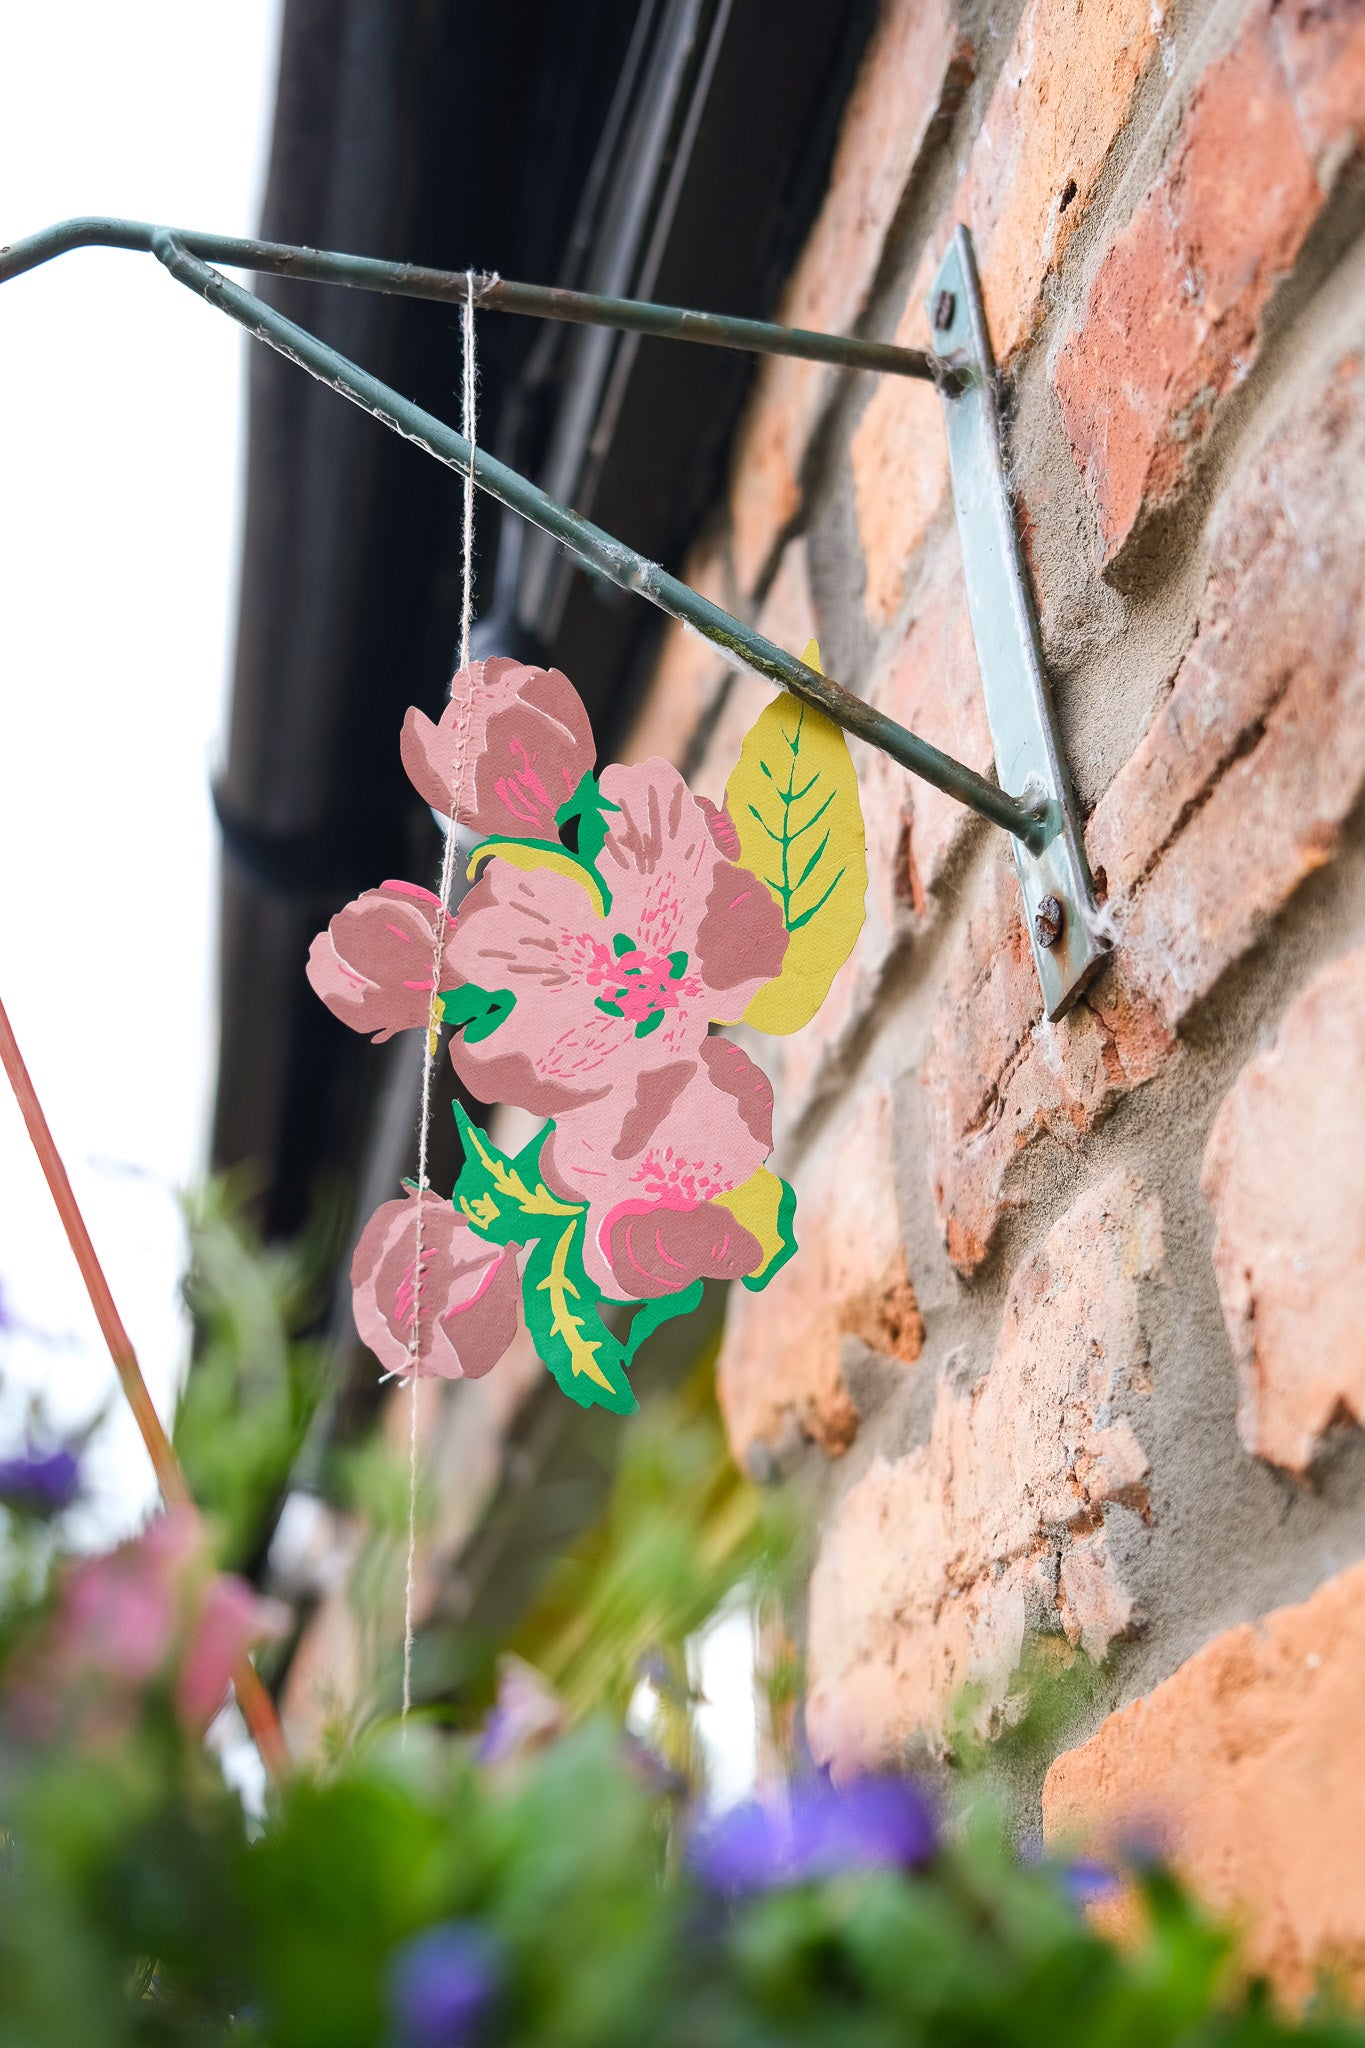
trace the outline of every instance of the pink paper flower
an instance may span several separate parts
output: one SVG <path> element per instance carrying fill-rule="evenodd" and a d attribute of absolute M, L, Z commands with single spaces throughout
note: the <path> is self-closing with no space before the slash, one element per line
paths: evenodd
<path fill-rule="evenodd" d="M 535 1114 L 555 1116 L 600 1097 L 632 1096 L 641 1073 L 696 1063 L 712 1020 L 734 1021 L 779 969 L 788 943 L 779 908 L 761 881 L 721 853 L 704 810 L 674 767 L 658 760 L 605 770 L 601 794 L 614 805 L 598 867 L 613 899 L 605 917 L 574 878 L 550 868 L 527 872 L 495 858 L 465 901 L 450 958 L 461 980 L 514 993 L 511 1015 L 484 1039 L 452 1041 L 452 1058 L 463 1081 L 480 1100 L 516 1103 Z"/>
<path fill-rule="evenodd" d="M 421 1376 L 479 1378 L 502 1358 L 516 1333 L 519 1284 L 515 1246 L 491 1245 L 475 1234 L 446 1201 L 429 1190 L 419 1198 L 422 1218 L 422 1268 L 420 1290 L 416 1283 L 418 1196 L 415 1190 L 380 1207 L 368 1221 L 357 1245 L 351 1268 L 355 1322 L 361 1337 L 387 1371 L 406 1375 L 415 1368 Z M 421 1332 L 413 1346 L 414 1317 Z"/>
<path fill-rule="evenodd" d="M 496 657 L 461 670 L 452 684 L 452 700 L 436 723 L 414 706 L 406 714 L 400 744 L 402 762 L 411 782 L 428 804 L 444 815 L 451 813 L 460 744 L 461 718 L 467 718 L 463 784 L 455 810 L 457 819 L 487 837 L 557 839 L 555 812 L 573 795 L 582 776 L 592 770 L 596 756 L 590 722 L 576 691 L 562 672 L 527 666 L 507 657 Z M 465 685 L 473 687 L 467 713 L 461 704 Z"/>
<path fill-rule="evenodd" d="M 392 879 L 363 894 L 336 914 L 312 943 L 306 970 L 312 988 L 334 1014 L 356 1031 L 371 1032 L 377 1044 L 401 1030 L 427 1027 L 430 1017 L 439 898 L 428 890 Z M 452 917 L 446 923 L 438 985 L 442 990 L 453 988 L 460 978 L 450 965 L 456 925 Z"/>
<path fill-rule="evenodd" d="M 106 1555 L 81 1560 L 68 1567 L 61 1580 L 56 1610 L 41 1637 L 15 1659 L 5 1680 L 5 1718 L 28 1739 L 49 1740 L 64 1725 L 75 1728 L 85 1740 L 97 1741 L 125 1733 L 135 1718 L 140 1695 L 157 1682 L 170 1681 L 179 1718 L 189 1731 L 202 1734 L 224 1700 L 237 1660 L 256 1643 L 284 1634 L 290 1622 L 287 1608 L 259 1596 L 246 1581 L 213 1570 L 201 1522 L 191 1509 L 174 1509 L 155 1519 L 139 1536 Z"/>
<path fill-rule="evenodd" d="M 570 1111 L 559 1118 L 540 1158 L 547 1185 L 567 1198 L 589 1202 L 584 1261 L 589 1277 L 611 1297 L 642 1300 L 676 1292 L 698 1278 L 736 1279 L 761 1265 L 764 1249 L 715 1198 L 746 1182 L 771 1152 L 773 1093 L 767 1078 L 742 1050 L 722 1037 L 704 1040 L 697 1058 L 639 1074 L 634 1090 Z"/>

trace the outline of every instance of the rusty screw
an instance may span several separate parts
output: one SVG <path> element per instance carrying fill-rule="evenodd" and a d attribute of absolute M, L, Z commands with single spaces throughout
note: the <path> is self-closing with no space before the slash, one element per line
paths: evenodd
<path fill-rule="evenodd" d="M 1065 913 L 1062 905 L 1056 896 L 1049 894 L 1040 901 L 1034 918 L 1034 930 L 1038 943 L 1047 950 L 1055 947 L 1062 935 L 1065 923 Z"/>
<path fill-rule="evenodd" d="M 954 319 L 956 302 L 954 293 L 946 289 L 938 291 L 934 303 L 932 317 L 934 329 L 940 333 L 950 327 Z"/>

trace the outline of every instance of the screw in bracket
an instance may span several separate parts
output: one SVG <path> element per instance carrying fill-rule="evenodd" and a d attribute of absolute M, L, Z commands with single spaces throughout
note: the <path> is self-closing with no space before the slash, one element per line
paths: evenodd
<path fill-rule="evenodd" d="M 1063 906 L 1055 895 L 1049 894 L 1041 899 L 1034 917 L 1034 932 L 1039 945 L 1046 949 L 1054 948 L 1062 936 L 1065 924 L 1065 914 Z"/>
<path fill-rule="evenodd" d="M 955 315 L 956 305 L 956 296 L 951 290 L 943 289 L 937 293 L 934 303 L 932 317 L 934 329 L 938 332 L 943 332 L 951 326 Z"/>

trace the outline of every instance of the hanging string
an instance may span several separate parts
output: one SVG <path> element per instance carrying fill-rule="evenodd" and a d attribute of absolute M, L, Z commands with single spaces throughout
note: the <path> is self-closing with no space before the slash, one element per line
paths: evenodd
<path fill-rule="evenodd" d="M 417 1168 L 418 1200 L 414 1247 L 412 1332 L 409 1345 L 409 1484 L 401 1715 L 404 1739 L 411 1703 L 417 1533 L 419 1359 L 424 1248 L 423 1200 L 428 1187 L 427 1173 L 433 1075 L 440 1039 L 437 1001 L 457 851 L 457 817 L 464 790 L 472 709 L 473 679 L 468 672 L 472 606 L 474 502 L 473 460 L 464 478 L 462 533 L 462 597 L 458 669 L 451 691 L 458 689 L 458 712 L 451 799 L 439 882 L 432 969 L 432 1006 L 423 1061 Z M 462 432 L 472 452 L 476 444 L 475 276 L 466 272 L 467 296 L 462 309 Z"/>

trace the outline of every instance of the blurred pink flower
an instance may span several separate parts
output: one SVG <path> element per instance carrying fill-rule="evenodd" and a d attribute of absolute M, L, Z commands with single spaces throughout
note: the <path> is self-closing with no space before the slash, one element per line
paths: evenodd
<path fill-rule="evenodd" d="M 420 1337 L 416 1347 L 416 1369 L 421 1376 L 479 1378 L 502 1358 L 516 1333 L 519 1283 L 515 1246 L 490 1245 L 457 1216 L 451 1203 L 429 1190 L 419 1198 L 415 1190 L 383 1205 L 371 1216 L 358 1242 L 351 1266 L 354 1314 L 360 1336 L 387 1371 L 406 1375 L 413 1367 L 413 1315 L 420 1314 Z M 422 1276 L 420 1294 L 414 1283 L 419 1199 L 422 1217 Z"/>
<path fill-rule="evenodd" d="M 633 1088 L 559 1116 L 541 1157 L 542 1172 L 556 1193 L 589 1203 L 584 1259 L 589 1277 L 610 1296 L 640 1300 L 675 1292 L 699 1278 L 735 1279 L 756 1269 L 764 1257 L 759 1241 L 714 1199 L 744 1183 L 772 1151 L 773 1090 L 765 1075 L 741 1049 L 722 1037 L 704 1039 L 697 1057 L 639 1074 Z"/>
<path fill-rule="evenodd" d="M 374 1042 L 383 1042 L 398 1031 L 428 1026 L 433 992 L 433 967 L 439 899 L 430 890 L 391 879 L 348 904 L 312 942 L 306 972 L 313 989 L 331 1011 L 354 1030 L 373 1033 Z M 453 989 L 460 977 L 449 965 L 456 927 L 455 919 L 447 918 L 438 988 Z"/>
<path fill-rule="evenodd" d="M 655 758 L 636 766 L 607 768 L 601 779 L 602 794 L 613 806 L 597 867 L 613 899 L 605 917 L 573 877 L 549 867 L 528 872 L 495 858 L 464 902 L 450 958 L 461 980 L 514 993 L 515 1007 L 497 1029 L 478 1041 L 452 1039 L 452 1059 L 463 1081 L 480 1100 L 508 1102 L 550 1117 L 611 1094 L 604 1120 L 618 1116 L 617 1096 L 630 1100 L 642 1073 L 696 1063 L 712 1020 L 734 1021 L 780 968 L 788 944 L 780 909 L 761 881 L 720 852 L 708 816 L 674 767 Z"/>
<path fill-rule="evenodd" d="M 219 1574 L 209 1581 L 178 1671 L 175 1702 L 182 1721 L 190 1728 L 205 1730 L 221 1706 L 239 1660 L 258 1643 L 283 1637 L 290 1627 L 290 1612 L 282 1603 L 261 1597 L 246 1581 L 234 1575 Z"/>
<path fill-rule="evenodd" d="M 400 744 L 402 762 L 411 782 L 428 804 L 444 815 L 451 813 L 462 717 L 460 698 L 466 682 L 473 688 L 467 716 L 463 786 L 455 810 L 457 819 L 486 837 L 557 839 L 555 813 L 573 794 L 582 776 L 592 770 L 596 756 L 590 721 L 577 693 L 562 672 L 527 666 L 510 658 L 498 657 L 469 665 L 452 682 L 452 700 L 436 723 L 414 706 L 406 714 Z"/>
<path fill-rule="evenodd" d="M 286 1632 L 289 1610 L 258 1595 L 243 1579 L 214 1573 L 202 1525 L 191 1509 L 174 1509 L 158 1517 L 140 1535 L 107 1554 L 69 1564 L 61 1577 L 56 1608 L 39 1639 L 16 1657 L 6 1677 L 4 1706 L 12 1726 L 31 1739 L 49 1739 L 66 1725 L 91 1741 L 125 1732 L 135 1718 L 140 1695 L 160 1679 L 171 1679 L 177 1712 L 190 1732 L 202 1733 L 224 1700 L 237 1659 L 255 1644 Z"/>

